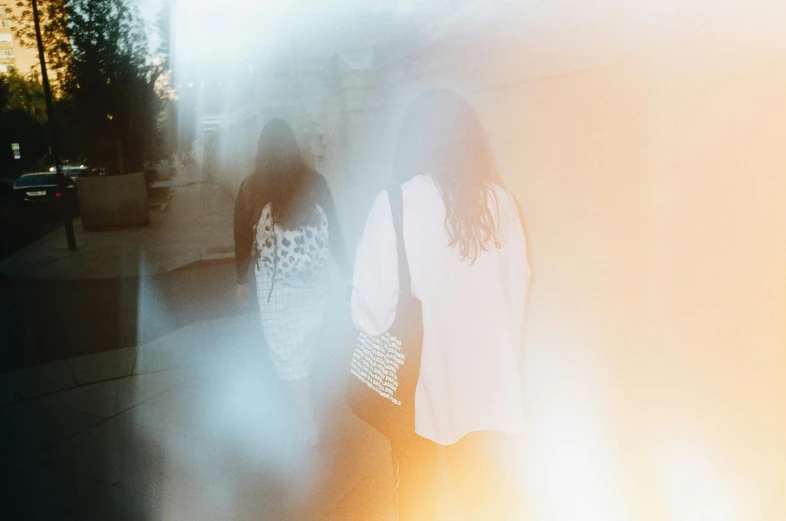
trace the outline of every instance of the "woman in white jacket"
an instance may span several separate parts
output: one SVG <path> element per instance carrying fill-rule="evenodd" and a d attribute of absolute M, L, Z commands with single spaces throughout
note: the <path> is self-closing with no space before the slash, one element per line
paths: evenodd
<path fill-rule="evenodd" d="M 529 276 L 525 238 L 516 202 L 501 182 L 482 126 L 469 102 L 449 90 L 426 91 L 413 102 L 402 121 L 393 167 L 403 194 L 403 232 L 411 275 L 412 293 L 422 302 L 424 334 L 420 375 L 415 397 L 416 440 L 391 444 L 398 478 L 397 503 L 400 521 L 431 521 L 434 516 L 434 496 L 439 450 L 446 451 L 455 488 L 467 519 L 489 520 L 514 519 L 512 477 L 503 462 L 510 462 L 516 435 L 522 432 L 524 420 L 520 373 L 520 354 L 525 301 Z M 367 334 L 378 335 L 387 330 L 394 320 L 398 295 L 398 282 L 396 243 L 389 200 L 383 191 L 373 203 L 357 253 L 353 281 L 352 312 L 355 325 Z"/>

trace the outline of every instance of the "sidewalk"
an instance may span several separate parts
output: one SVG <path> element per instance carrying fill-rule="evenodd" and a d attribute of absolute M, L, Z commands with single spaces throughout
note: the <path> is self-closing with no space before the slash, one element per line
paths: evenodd
<path fill-rule="evenodd" d="M 236 314 L 241 311 L 234 301 L 233 232 L 232 228 L 233 200 L 226 192 L 212 184 L 202 182 L 196 169 L 182 169 L 170 181 L 154 184 L 155 200 L 151 201 L 150 224 L 145 226 L 96 231 L 84 231 L 78 218 L 75 223 L 78 252 L 67 251 L 64 230 L 60 228 L 0 262 L 0 336 L 6 340 L 0 351 L 0 372 L 70 357 L 142 344 L 178 328 L 203 320 Z"/>
<path fill-rule="evenodd" d="M 109 279 L 166 273 L 195 262 L 233 258 L 232 214 L 233 202 L 227 193 L 212 184 L 203 183 L 196 168 L 192 167 L 180 170 L 171 181 L 155 183 L 154 187 L 171 189 L 171 197 L 163 211 L 157 204 L 150 210 L 150 224 L 146 226 L 102 231 L 84 231 L 79 218 L 74 221 L 78 252 L 71 252 L 67 249 L 64 230 L 60 228 L 0 262 L 0 273 L 16 280 L 68 280 Z"/>
<path fill-rule="evenodd" d="M 182 173 L 159 188 L 171 188 L 171 197 L 151 213 L 151 224 L 147 227 L 86 233 L 77 225 L 78 253 L 68 253 L 61 229 L 0 263 L 0 270 L 16 292 L 3 311 L 23 322 L 25 352 L 43 353 L 48 362 L 0 373 L 0 472 L 4 476 L 0 499 L 3 520 L 98 520 L 139 521 L 260 520 L 380 521 L 393 519 L 393 475 L 386 440 L 359 421 L 343 406 L 342 393 L 352 334 L 345 307 L 334 305 L 326 322 L 314 384 L 324 428 L 324 443 L 318 450 L 307 449 L 296 440 L 298 425 L 292 414 L 295 409 L 284 384 L 275 376 L 264 348 L 258 316 L 233 308 L 232 199 L 217 187 L 199 182 L 194 171 Z M 62 322 L 44 322 L 50 316 Z"/>
<path fill-rule="evenodd" d="M 257 318 L 251 315 L 192 325 L 133 350 L 111 352 L 61 361 L 0 376 L 3 391 L 0 418 L 0 469 L 8 476 L 0 494 L 5 519 L 12 520 L 288 520 L 364 521 L 393 519 L 392 474 L 386 441 L 351 415 L 340 399 L 342 359 L 325 350 L 316 377 L 325 431 L 323 447 L 306 450 L 295 438 L 297 427 L 291 413 L 294 407 L 260 347 Z"/>

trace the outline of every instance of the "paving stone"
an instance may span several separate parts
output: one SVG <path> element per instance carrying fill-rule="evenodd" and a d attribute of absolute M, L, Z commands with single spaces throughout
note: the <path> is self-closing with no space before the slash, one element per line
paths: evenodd
<path fill-rule="evenodd" d="M 96 416 L 76 411 L 63 407 L 49 406 L 40 401 L 24 402 L 14 405 L 0 413 L 0 461 L 16 461 L 26 458 L 72 437 L 101 423 L 102 419 Z"/>
<path fill-rule="evenodd" d="M 166 455 L 160 443 L 160 430 L 147 426 L 143 427 L 117 418 L 114 418 L 62 442 L 37 456 L 36 460 L 48 467 L 112 486 L 125 476 L 137 469 L 147 467 Z"/>
<path fill-rule="evenodd" d="M 48 403 L 103 418 L 110 418 L 146 401 L 172 388 L 175 385 L 134 377 L 127 377 L 119 379 L 96 383 L 61 392 L 45 399 Z"/>
<path fill-rule="evenodd" d="M 70 369 L 65 361 L 60 360 L 53 362 L 17 370 L 0 375 L 0 404 L 9 404 L 20 399 L 28 399 L 74 387 L 76 383 Z"/>
<path fill-rule="evenodd" d="M 77 384 L 81 385 L 126 376 L 132 374 L 137 351 L 133 348 L 123 348 L 68 359 L 68 363 L 75 377 Z"/>

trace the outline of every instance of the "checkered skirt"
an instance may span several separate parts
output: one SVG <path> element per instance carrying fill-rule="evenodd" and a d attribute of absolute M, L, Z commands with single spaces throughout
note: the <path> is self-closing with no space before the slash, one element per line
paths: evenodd
<path fill-rule="evenodd" d="M 316 355 L 319 328 L 325 314 L 328 300 L 328 275 L 327 270 L 315 285 L 308 287 L 294 287 L 277 278 L 271 294 L 272 274 L 263 268 L 256 271 L 260 316 L 267 345 L 278 376 L 283 380 L 291 381 L 301 379 L 309 376 L 313 368 Z"/>

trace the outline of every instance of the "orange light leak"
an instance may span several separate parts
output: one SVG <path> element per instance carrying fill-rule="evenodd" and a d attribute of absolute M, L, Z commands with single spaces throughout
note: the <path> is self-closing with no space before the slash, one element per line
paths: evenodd
<path fill-rule="evenodd" d="M 401 26 L 380 34 L 377 48 L 362 39 L 321 55 L 335 40 L 299 28 L 293 45 L 258 45 L 251 39 L 303 14 L 317 3 L 231 2 L 233 8 L 248 7 L 248 17 L 213 2 L 180 2 L 172 20 L 175 49 L 200 53 L 176 55 L 174 76 L 184 100 L 191 91 L 201 133 L 193 132 L 197 160 L 210 150 L 216 181 L 235 190 L 251 170 L 259 128 L 269 116 L 308 122 L 304 145 L 331 185 L 351 246 L 360 236 L 373 195 L 389 181 L 391 141 L 398 113 L 415 94 L 431 87 L 449 87 L 471 99 L 485 125 L 500 173 L 522 205 L 533 273 L 522 367 L 528 424 L 516 455 L 518 475 L 512 479 L 527 504 L 529 521 L 781 521 L 786 519 L 786 108 L 786 1 L 693 0 L 581 2 L 577 0 L 450 3 L 452 16 L 437 12 L 416 34 L 429 44 L 383 48 L 385 38 L 408 33 Z M 252 443 L 242 411 L 261 385 L 240 366 L 224 376 L 225 392 L 209 403 L 210 412 L 223 411 L 225 422 L 214 434 Z M 211 87 L 221 93 L 239 92 L 220 116 L 198 98 L 211 84 L 197 70 L 225 59 L 243 65 Z M 455 519 L 448 488 L 439 494 L 441 519 Z M 298 74 L 289 74 L 265 72 L 271 62 L 282 68 L 299 63 Z M 417 9 L 414 2 L 400 2 L 400 18 Z M 337 2 L 347 14 L 361 8 L 359 2 Z M 357 30 L 350 16 L 342 35 Z M 341 17 L 334 12 L 330 27 L 341 27 Z M 336 68 L 319 68 L 327 55 Z M 287 60 L 268 59 L 283 51 Z"/>

